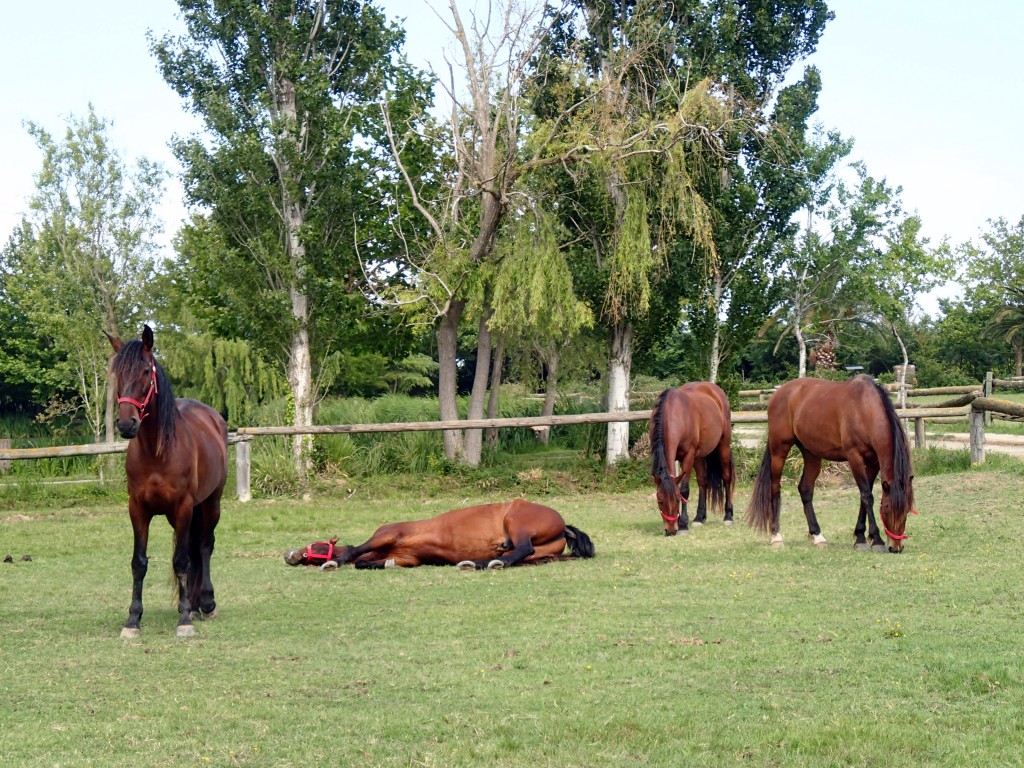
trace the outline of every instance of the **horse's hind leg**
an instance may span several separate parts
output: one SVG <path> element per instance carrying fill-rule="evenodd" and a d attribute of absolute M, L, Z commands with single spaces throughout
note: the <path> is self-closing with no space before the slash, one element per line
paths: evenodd
<path fill-rule="evenodd" d="M 698 459 L 693 463 L 698 489 L 698 498 L 697 511 L 693 521 L 695 526 L 702 525 L 706 522 L 707 510 L 707 496 L 709 480 L 706 465 L 704 459 Z M 689 476 L 687 474 L 687 486 Z"/>
<path fill-rule="evenodd" d="M 193 515 L 190 540 L 189 581 L 188 586 L 190 609 L 193 619 L 209 619 L 216 618 L 217 612 L 211 573 L 211 559 L 215 546 L 215 530 L 220 518 L 220 508 L 222 489 L 193 510 Z"/>
<path fill-rule="evenodd" d="M 827 542 L 820 529 L 813 507 L 813 499 L 814 485 L 820 473 L 821 467 L 821 459 L 808 451 L 801 449 L 804 461 L 803 473 L 799 482 L 798 488 L 808 526 L 809 536 L 817 546 L 824 546 Z"/>
<path fill-rule="evenodd" d="M 718 447 L 722 470 L 722 480 L 725 497 L 724 520 L 724 525 L 731 525 L 734 520 L 733 493 L 735 481 L 734 476 L 735 469 L 730 444 L 726 441 Z"/>

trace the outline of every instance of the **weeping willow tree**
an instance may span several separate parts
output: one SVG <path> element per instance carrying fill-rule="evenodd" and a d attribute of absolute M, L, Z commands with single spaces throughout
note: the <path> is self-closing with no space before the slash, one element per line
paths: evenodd
<path fill-rule="evenodd" d="M 222 339 L 206 334 L 191 334 L 171 333 L 162 360 L 165 369 L 174 382 L 178 396 L 199 399 L 224 415 L 230 426 L 235 427 L 250 424 L 258 406 L 288 394 L 288 384 L 276 366 L 272 366 L 257 356 L 246 341 Z"/>
<path fill-rule="evenodd" d="M 548 416 L 553 414 L 558 382 L 559 364 L 562 352 L 582 330 L 593 326 L 593 312 L 575 294 L 572 274 L 560 243 L 563 238 L 560 225 L 554 215 L 534 205 L 527 213 L 516 220 L 509 235 L 498 248 L 504 252 L 494 283 L 493 303 L 495 308 L 489 326 L 499 334 L 498 348 L 504 349 L 503 340 L 508 337 L 525 341 L 544 368 L 545 396 L 542 414 Z M 496 393 L 499 382 L 492 380 L 491 393 Z M 542 439 L 545 443 L 549 432 L 544 431 Z M 495 369 L 500 369 L 500 360 L 496 359 Z"/>

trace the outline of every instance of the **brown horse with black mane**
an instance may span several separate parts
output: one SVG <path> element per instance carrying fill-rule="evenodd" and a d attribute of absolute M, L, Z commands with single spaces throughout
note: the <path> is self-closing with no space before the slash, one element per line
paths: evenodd
<path fill-rule="evenodd" d="M 568 557 L 589 558 L 594 556 L 593 544 L 585 533 L 566 523 L 553 508 L 519 499 L 504 503 L 493 503 L 450 511 L 429 519 L 387 524 L 379 527 L 369 540 L 357 546 L 345 545 L 335 548 L 332 541 L 326 554 L 316 552 L 312 548 L 288 550 L 283 557 L 289 565 L 322 563 L 321 568 L 330 569 L 352 562 L 359 569 L 406 567 L 422 565 L 457 565 L 463 569 L 497 569 L 515 565 L 541 563 Z M 571 554 L 564 557 L 563 552 L 568 545 Z"/>
<path fill-rule="evenodd" d="M 210 560 L 214 547 L 214 530 L 220 518 L 220 502 L 227 476 L 227 429 L 224 419 L 213 409 L 195 400 L 175 398 L 168 378 L 153 356 L 153 331 L 146 325 L 139 340 L 123 342 L 107 335 L 116 353 L 110 368 L 116 379 L 118 412 L 116 425 L 122 437 L 130 439 L 126 459 L 129 513 L 135 537 L 132 558 L 133 590 L 128 619 L 120 636 L 130 638 L 140 636 L 143 582 L 148 568 L 147 547 L 150 523 L 154 516 L 165 515 L 174 532 L 173 566 L 178 588 L 178 637 L 194 635 L 193 619 L 214 618 L 217 613 L 210 573 Z"/>
<path fill-rule="evenodd" d="M 665 536 L 673 536 L 679 531 L 688 532 L 687 504 L 690 494 L 690 474 L 696 468 L 698 490 L 698 505 L 694 525 L 701 525 L 706 521 L 707 495 L 710 491 L 712 509 L 724 510 L 724 521 L 728 526 L 733 520 L 733 495 L 735 476 L 731 445 L 731 412 L 726 394 L 719 386 L 708 382 L 691 382 L 677 388 L 663 391 L 656 401 L 650 417 L 650 430 L 652 461 L 652 478 L 655 485 L 659 509 L 665 524 Z M 677 460 L 680 465 L 680 475 L 673 475 Z"/>
<path fill-rule="evenodd" d="M 860 375 L 846 382 L 837 382 L 802 377 L 782 385 L 771 398 L 768 407 L 768 435 L 767 446 L 755 484 L 747 516 L 751 527 L 770 533 L 772 544 L 781 544 L 780 521 L 781 502 L 780 485 L 783 466 L 790 450 L 795 444 L 804 458 L 804 468 L 798 487 L 811 538 L 819 547 L 826 544 L 813 509 L 814 484 L 820 472 L 822 459 L 848 462 L 860 492 L 859 516 L 854 531 L 856 549 L 869 549 L 864 533 L 866 520 L 872 550 L 886 551 L 873 512 L 873 483 L 880 473 L 882 492 L 879 513 L 889 541 L 888 551 L 898 553 L 903 550 L 907 515 L 914 510 L 910 451 L 904 430 L 887 393 L 867 375 Z"/>

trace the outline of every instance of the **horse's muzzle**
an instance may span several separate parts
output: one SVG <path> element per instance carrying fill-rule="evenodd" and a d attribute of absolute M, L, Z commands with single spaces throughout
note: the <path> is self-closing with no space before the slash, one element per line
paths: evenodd
<path fill-rule="evenodd" d="M 888 549 L 889 553 L 898 554 L 902 553 L 903 549 L 902 545 L 897 547 L 889 546 Z"/>
<path fill-rule="evenodd" d="M 116 426 L 122 438 L 127 439 L 133 439 L 138 433 L 141 421 L 134 418 L 126 421 L 118 420 Z"/>

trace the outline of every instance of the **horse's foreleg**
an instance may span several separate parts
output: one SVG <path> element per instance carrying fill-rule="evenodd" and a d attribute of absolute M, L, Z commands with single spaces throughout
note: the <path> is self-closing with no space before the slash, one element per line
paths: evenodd
<path fill-rule="evenodd" d="M 190 561 L 189 551 L 193 509 L 192 504 L 182 504 L 178 509 L 174 519 L 174 551 L 172 557 L 172 564 L 178 587 L 178 606 L 179 618 L 176 633 L 178 637 L 189 637 L 194 635 L 194 628 L 191 616 L 191 604 L 188 592 L 189 565 Z"/>
<path fill-rule="evenodd" d="M 807 451 L 802 451 L 804 462 L 804 466 L 801 478 L 798 484 L 798 489 L 808 526 L 809 536 L 817 546 L 823 546 L 827 543 L 821 532 L 813 507 L 813 500 L 814 486 L 821 469 L 821 459 Z"/>
<path fill-rule="evenodd" d="M 878 472 L 877 468 L 859 456 L 852 456 L 849 461 L 851 471 L 856 480 L 860 495 L 857 523 L 854 530 L 855 540 L 854 549 L 887 552 L 886 545 L 881 536 L 873 511 L 873 485 Z M 870 544 L 866 541 L 870 537 Z M 867 528 L 867 537 L 864 536 Z"/>
<path fill-rule="evenodd" d="M 133 553 L 131 561 L 131 567 L 133 579 L 132 598 L 129 610 L 129 616 L 121 632 L 121 638 L 133 638 L 141 636 L 140 624 L 143 612 L 142 594 L 144 581 L 148 568 L 147 548 L 150 519 L 136 502 L 130 498 L 129 503 L 129 511 L 133 529 Z"/>

